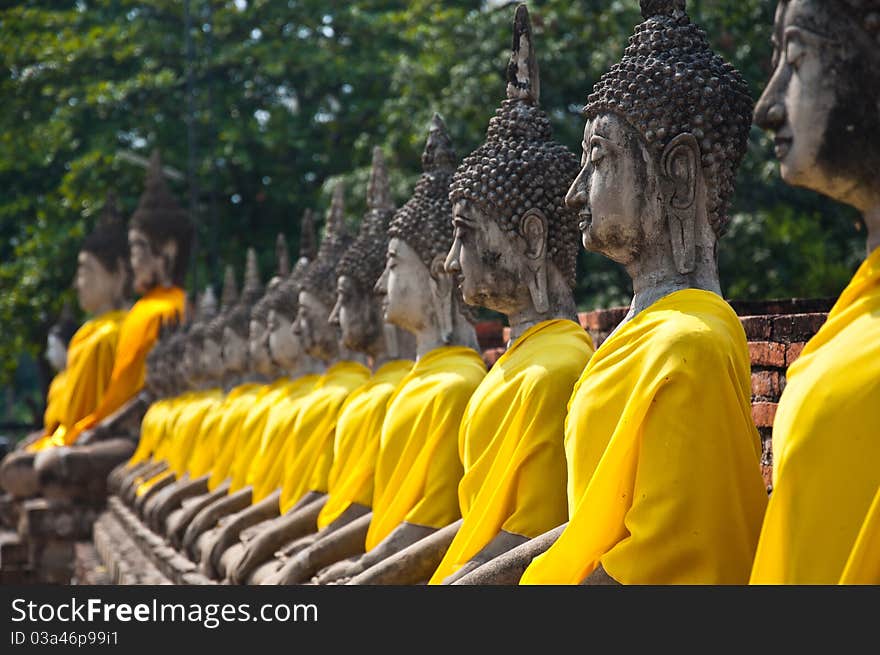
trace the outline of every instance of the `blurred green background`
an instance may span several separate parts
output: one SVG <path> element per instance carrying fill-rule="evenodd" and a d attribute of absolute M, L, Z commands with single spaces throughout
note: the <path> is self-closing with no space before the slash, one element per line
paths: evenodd
<path fill-rule="evenodd" d="M 461 157 L 481 143 L 487 123 L 503 96 L 513 5 L 505 2 L 271 1 L 154 0 L 147 4 L 122 0 L 0 2 L 0 406 L 0 420 L 30 421 L 39 412 L 49 375 L 41 356 L 47 331 L 67 299 L 76 305 L 70 288 L 78 242 L 95 222 L 107 189 L 114 189 L 127 215 L 135 208 L 145 173 L 138 161 L 159 146 L 166 166 L 182 174 L 170 182 L 184 205 L 195 202 L 198 237 L 189 286 L 218 285 L 226 262 L 242 268 L 246 246 L 257 246 L 265 278 L 274 266 L 274 238 L 280 230 L 297 247 L 299 217 L 307 206 L 324 212 L 335 180 L 347 179 L 348 213 L 353 223 L 362 211 L 371 147 L 381 144 L 390 164 L 396 201 L 405 201 L 417 176 L 427 124 L 434 110 L 444 115 Z M 740 299 L 835 296 L 842 290 L 862 255 L 863 229 L 857 214 L 809 192 L 789 188 L 779 180 L 769 139 L 754 128 L 749 152 L 741 170 L 732 224 L 721 248 L 721 271 L 726 297 Z M 550 1 L 530 3 L 542 81 L 542 103 L 553 121 L 556 138 L 578 154 L 583 122 L 579 112 L 594 81 L 620 57 L 639 15 L 637 0 Z M 766 0 L 689 0 L 689 13 L 708 33 L 712 45 L 743 72 L 756 99 L 769 75 L 773 2 Z M 617 305 L 628 301 L 628 278 L 618 266 L 596 255 L 581 253 L 577 301 L 581 310 Z"/>

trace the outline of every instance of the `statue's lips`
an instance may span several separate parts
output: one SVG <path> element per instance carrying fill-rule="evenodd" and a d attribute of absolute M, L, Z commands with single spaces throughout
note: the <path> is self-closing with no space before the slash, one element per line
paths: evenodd
<path fill-rule="evenodd" d="M 593 217 L 591 213 L 582 213 L 579 215 L 582 220 L 578 223 L 578 227 L 580 231 L 584 231 L 588 229 L 591 225 Z"/>
<path fill-rule="evenodd" d="M 776 158 L 780 160 L 784 159 L 791 150 L 793 139 L 790 137 L 777 136 L 774 140 L 775 147 L 774 149 Z"/>

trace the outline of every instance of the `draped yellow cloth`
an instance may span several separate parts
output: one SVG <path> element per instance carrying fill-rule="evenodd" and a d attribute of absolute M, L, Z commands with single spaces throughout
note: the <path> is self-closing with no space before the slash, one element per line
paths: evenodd
<path fill-rule="evenodd" d="M 230 478 L 230 473 L 237 451 L 243 422 L 266 385 L 254 383 L 246 383 L 237 387 L 228 394 L 223 413 L 217 428 L 217 454 L 211 464 L 210 474 L 208 485 L 209 490 L 213 491 Z"/>
<path fill-rule="evenodd" d="M 47 393 L 47 402 L 43 417 L 44 423 L 44 434 L 51 435 L 61 422 L 62 412 L 60 405 L 67 372 L 65 368 L 58 372 L 51 381 Z"/>
<path fill-rule="evenodd" d="M 840 580 L 840 584 L 865 584 L 876 585 L 880 584 L 880 489 L 879 487 L 870 509 L 857 538 Z"/>
<path fill-rule="evenodd" d="M 594 354 L 573 391 L 565 426 L 570 522 L 555 544 L 531 563 L 520 582 L 524 584 L 578 584 L 601 564 L 610 576 L 623 584 L 743 584 L 747 581 L 767 500 L 759 466 L 762 446 L 750 416 L 750 362 L 744 330 L 728 303 L 711 292 L 689 289 L 670 294 L 645 309 L 614 333 Z"/>
<path fill-rule="evenodd" d="M 63 415 L 62 403 L 67 374 L 67 370 L 63 369 L 56 374 L 51 381 L 47 392 L 46 405 L 43 418 L 44 422 L 44 437 L 30 445 L 27 449 L 33 452 L 42 449 L 44 441 L 48 445 L 52 435 L 61 424 Z"/>
<path fill-rule="evenodd" d="M 291 381 L 284 376 L 264 386 L 259 390 L 252 406 L 243 418 L 238 431 L 234 454 L 229 469 L 229 476 L 231 481 L 229 493 L 234 493 L 243 489 L 247 484 L 247 473 L 259 446 L 261 437 L 272 407 L 284 396 L 286 385 Z"/>
<path fill-rule="evenodd" d="M 857 539 L 872 538 L 867 535 L 859 536 L 880 485 L 880 305 L 880 248 L 868 257 L 835 304 L 822 328 L 806 345 L 799 359 L 790 366 L 773 427 L 773 489 L 750 581 L 757 584 L 835 584 L 840 580 Z M 854 569 L 848 572 L 847 582 L 856 582 Z"/>
<path fill-rule="evenodd" d="M 533 538 L 564 523 L 568 517 L 566 494 L 566 465 L 563 437 L 568 398 L 593 352 L 592 341 L 581 326 L 569 320 L 550 320 L 538 324 L 525 331 L 493 366 L 469 401 L 459 432 L 459 449 L 464 471 L 458 493 L 463 522 L 445 556 L 430 580 L 430 584 L 440 584 L 464 565 L 502 531 Z"/>
<path fill-rule="evenodd" d="M 196 392 L 179 417 L 175 426 L 175 433 L 167 457 L 169 468 L 177 478 L 186 472 L 190 458 L 203 430 L 207 429 L 205 420 L 209 413 L 221 402 L 223 394 L 221 389 L 216 388 Z"/>
<path fill-rule="evenodd" d="M 428 352 L 419 359 L 390 398 L 382 428 L 374 482 L 372 517 L 365 542 L 366 551 L 372 549 L 403 522 L 440 529 L 461 517 L 456 493 L 463 471 L 458 452 L 458 430 L 469 399 L 486 375 L 486 367 L 479 355 L 471 348 L 459 346 L 444 346 Z"/>
<path fill-rule="evenodd" d="M 333 451 L 333 441 L 340 409 L 347 397 L 370 377 L 370 370 L 361 364 L 349 361 L 341 361 L 330 367 L 311 391 L 298 414 L 286 442 L 279 508 L 282 515 L 288 511 L 310 490 L 325 493 Z"/>
<path fill-rule="evenodd" d="M 206 409 L 211 401 L 211 396 L 219 391 L 192 390 L 179 395 L 172 409 L 166 416 L 161 441 L 158 443 L 152 459 L 156 462 L 163 461 L 168 464 L 166 469 L 139 484 L 137 491 L 138 496 L 145 494 L 154 484 L 168 477 L 179 477 L 185 471 L 185 462 L 190 446 L 196 438 Z"/>
<path fill-rule="evenodd" d="M 237 400 L 252 387 L 252 382 L 234 387 L 220 398 L 208 411 L 202 421 L 196 443 L 186 465 L 186 469 L 192 479 L 211 473 L 222 452 L 224 435 L 229 433 L 229 421 L 234 415 Z"/>
<path fill-rule="evenodd" d="M 176 398 L 170 397 L 158 400 L 151 404 L 147 410 L 142 420 L 139 441 L 134 453 L 127 463 L 128 468 L 140 463 L 151 459 L 159 443 L 164 437 L 164 428 L 167 417 Z"/>
<path fill-rule="evenodd" d="M 304 400 L 314 388 L 321 376 L 314 374 L 308 374 L 291 381 L 285 388 L 285 394 L 270 410 L 260 441 L 258 449 L 248 470 L 245 484 L 252 486 L 252 503 L 258 503 L 280 486 L 280 475 L 282 468 L 279 464 L 282 459 L 281 454 L 286 440 L 290 435 Z"/>
<path fill-rule="evenodd" d="M 340 412 L 335 434 L 333 460 L 328 479 L 328 498 L 318 518 L 318 528 L 324 528 L 335 520 L 353 503 L 369 507 L 372 502 L 374 475 L 381 431 L 389 399 L 401 381 L 412 368 L 414 362 L 407 360 L 395 360 L 383 364 L 366 383 L 354 391 L 347 399 Z"/>
<path fill-rule="evenodd" d="M 49 394 L 50 401 L 47 415 L 51 412 L 54 425 L 51 430 L 46 430 L 46 437 L 30 447 L 31 452 L 50 446 L 69 445 L 73 443 L 72 432 L 75 425 L 98 407 L 110 382 L 121 324 L 127 311 L 115 310 L 100 315 L 84 323 L 72 337 L 67 349 L 67 366 L 63 374 L 64 385 L 55 386 L 60 374 L 53 381 Z"/>
<path fill-rule="evenodd" d="M 83 431 L 90 429 L 119 409 L 139 392 L 143 386 L 145 374 L 145 359 L 155 342 L 162 324 L 183 317 L 186 299 L 184 291 L 177 287 L 156 287 L 146 294 L 131 308 L 120 325 L 117 346 L 110 380 L 98 406 L 89 414 L 77 422 L 69 431 L 66 441 L 73 444 Z"/>

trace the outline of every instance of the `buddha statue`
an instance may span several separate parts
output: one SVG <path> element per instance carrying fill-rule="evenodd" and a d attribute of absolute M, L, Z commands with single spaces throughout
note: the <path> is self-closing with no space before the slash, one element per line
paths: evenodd
<path fill-rule="evenodd" d="M 219 344 L 223 337 L 206 340 L 206 356 L 219 363 L 224 370 L 225 399 L 217 411 L 220 417 L 213 426 L 192 466 L 194 472 L 206 474 L 208 491 L 194 497 L 184 499 L 178 508 L 171 502 L 157 512 L 156 522 L 164 522 L 164 532 L 173 546 L 180 547 L 186 529 L 199 512 L 227 495 L 231 483 L 229 468 L 234 458 L 241 427 L 262 385 L 256 383 L 257 379 L 270 380 L 278 377 L 279 365 L 268 352 L 268 320 L 273 296 L 290 274 L 286 240 L 280 234 L 276 244 L 276 274 L 267 286 L 267 291 L 251 308 L 248 336 L 248 374 L 238 369 L 235 357 L 229 370 L 222 358 Z M 302 225 L 301 233 L 308 241 L 313 225 Z"/>
<path fill-rule="evenodd" d="M 880 373 L 880 185 L 877 181 L 880 159 L 880 5 L 877 0 L 786 0 L 778 3 L 773 36 L 773 74 L 755 109 L 756 124 L 773 133 L 782 179 L 790 184 L 811 189 L 857 209 L 862 215 L 867 235 L 867 257 L 833 307 L 826 322 L 787 371 L 786 384 L 773 425 L 773 487 L 750 580 L 759 584 L 880 584 L 880 474 L 876 465 L 880 454 L 877 426 L 880 419 L 877 390 Z"/>
<path fill-rule="evenodd" d="M 326 324 L 332 304 L 328 307 L 327 299 L 336 285 L 335 267 L 351 238 L 345 231 L 342 187 L 334 193 L 324 238 L 314 261 L 303 274 L 298 299 L 297 315 L 293 331 L 306 353 L 327 365 L 339 359 L 327 369 L 309 392 L 308 405 L 297 417 L 284 444 L 285 450 L 292 454 L 285 461 L 279 452 L 277 460 L 281 466 L 278 489 L 258 501 L 254 494 L 254 485 L 260 478 L 255 472 L 259 468 L 261 444 L 266 443 L 262 436 L 271 415 L 271 404 L 261 415 L 261 420 L 242 428 L 250 444 L 241 450 L 231 486 L 232 498 L 240 497 L 240 504 L 233 509 L 237 515 L 226 518 L 200 540 L 199 557 L 203 574 L 217 578 L 225 572 L 219 568 L 224 551 L 237 540 L 241 530 L 257 521 L 289 512 L 297 502 L 304 499 L 309 481 L 307 474 L 316 458 L 322 454 L 327 443 L 331 444 L 336 415 L 346 396 L 365 379 L 369 372 L 363 364 L 354 361 L 355 355 L 338 346 L 338 332 L 331 329 L 318 330 L 318 321 Z M 291 391 L 291 380 L 285 377 L 275 389 L 278 402 Z M 307 311 L 302 307 L 305 295 L 311 304 Z"/>
<path fill-rule="evenodd" d="M 205 347 L 207 340 L 207 325 L 217 314 L 216 301 L 209 287 L 200 299 L 196 315 L 188 330 L 186 346 L 181 364 L 189 386 L 193 393 L 186 412 L 176 421 L 175 428 L 177 443 L 168 458 L 169 467 L 174 479 L 165 487 L 143 501 L 143 518 L 155 531 L 161 532 L 168 513 L 179 505 L 184 499 L 207 492 L 208 475 L 203 466 L 197 465 L 212 455 L 209 451 L 216 445 L 213 432 L 219 421 L 222 402 L 225 395 L 223 387 L 224 370 L 217 361 L 205 356 Z"/>
<path fill-rule="evenodd" d="M 534 41 L 525 4 L 516 7 L 506 98 L 490 122 L 486 141 L 459 166 L 451 186 L 454 240 L 445 264 L 448 272 L 459 278 L 464 301 L 506 314 L 512 338 L 504 355 L 496 362 L 469 401 L 458 435 L 465 472 L 458 489 L 463 520 L 444 557 L 431 570 L 429 556 L 419 558 L 421 569 L 411 572 L 414 582 L 430 576 L 430 583 L 450 583 L 504 552 L 567 521 L 563 428 L 567 400 L 593 350 L 592 341 L 577 321 L 573 295 L 578 244 L 577 222 L 573 210 L 564 206 L 568 182 L 577 175 L 577 160 L 565 147 L 553 141 L 549 120 L 539 105 L 540 82 Z M 428 543 L 428 552 L 437 552 L 437 543 Z M 416 545 L 405 556 L 412 559 Z"/>
<path fill-rule="evenodd" d="M 141 433 L 136 451 L 128 461 L 122 464 L 111 475 L 111 486 L 118 496 L 127 496 L 127 490 L 167 468 L 167 462 L 153 457 L 164 432 L 164 425 L 176 402 L 176 396 L 184 390 L 178 388 L 179 368 L 170 359 L 170 348 L 173 326 L 169 325 L 163 330 L 159 341 L 150 353 L 151 363 L 147 369 L 147 387 L 159 386 L 153 394 L 154 401 L 150 406 L 141 424 Z M 229 376 L 237 375 L 237 371 L 227 373 L 222 361 L 220 345 L 222 328 L 218 334 L 218 322 L 222 327 L 222 318 L 237 302 L 237 289 L 233 266 L 226 266 L 219 307 L 213 319 L 203 321 L 204 325 L 201 353 L 203 369 L 212 377 L 229 381 Z"/>
<path fill-rule="evenodd" d="M 35 461 L 39 452 L 72 444 L 75 425 L 96 408 L 109 386 L 120 333 L 120 326 L 125 316 L 126 296 L 129 280 L 127 239 L 124 226 L 118 212 L 113 194 L 108 194 L 100 217 L 94 229 L 84 240 L 79 250 L 74 285 L 80 307 L 90 318 L 73 334 L 64 350 L 64 378 L 54 381 L 50 393 L 52 403 L 46 412 L 50 415 L 38 440 L 28 444 L 26 448 L 6 458 L 0 467 L 0 483 L 15 496 L 29 496 L 41 491 Z M 74 487 L 80 487 L 85 478 L 79 476 Z"/>
<path fill-rule="evenodd" d="M 129 460 L 118 465 L 108 476 L 108 489 L 111 494 L 120 496 L 123 488 L 129 486 L 132 477 L 156 467 L 155 463 L 150 459 L 159 437 L 155 436 L 162 419 L 158 417 L 164 414 L 171 400 L 175 395 L 174 374 L 167 364 L 167 352 L 172 329 L 171 325 L 165 325 L 160 328 L 156 343 L 145 359 L 145 389 L 153 399 L 142 420 L 138 444 L 135 452 Z"/>
<path fill-rule="evenodd" d="M 145 357 L 154 344 L 161 324 L 184 314 L 185 294 L 181 287 L 186 272 L 193 227 L 186 213 L 171 194 L 163 178 L 158 151 L 154 151 L 147 174 L 146 188 L 130 221 L 128 238 L 134 289 L 141 297 L 121 322 L 110 380 L 98 406 L 69 430 L 65 438 L 70 447 L 41 451 L 35 463 L 39 476 L 61 487 L 78 480 L 98 478 L 105 481 L 110 470 L 132 455 L 138 427 L 150 400 L 141 393 L 145 374 Z"/>
<path fill-rule="evenodd" d="M 712 51 L 705 34 L 686 14 L 684 0 L 642 0 L 643 21 L 636 28 L 622 59 L 602 76 L 587 99 L 581 170 L 567 194 L 566 205 L 577 212 L 584 246 L 622 264 L 633 280 L 634 297 L 626 317 L 588 362 L 571 396 L 564 428 L 568 475 L 569 522 L 508 552 L 460 579 L 458 583 L 515 582 L 526 565 L 521 584 L 608 584 L 745 583 L 767 497 L 759 471 L 760 441 L 751 419 L 749 355 L 744 331 L 732 308 L 721 298 L 717 267 L 718 238 L 728 221 L 727 211 L 738 166 L 746 150 L 752 105 L 746 84 L 737 71 Z"/>
<path fill-rule="evenodd" d="M 225 527 L 224 541 L 215 548 L 226 552 L 217 559 L 217 574 L 242 582 L 280 546 L 301 535 L 316 530 L 316 516 L 326 500 L 330 465 L 334 458 L 334 436 L 339 436 L 339 402 L 355 392 L 348 385 L 369 372 L 361 363 L 367 361 L 358 347 L 364 341 L 375 342 L 377 329 L 369 323 L 370 315 L 361 317 L 364 324 L 341 333 L 338 321 L 327 324 L 338 305 L 335 292 L 326 293 L 342 284 L 338 277 L 353 266 L 352 257 L 364 256 L 375 243 L 374 233 L 386 225 L 393 211 L 384 161 L 378 148 L 374 157 L 367 202 L 369 210 L 362 223 L 360 234 L 353 242 L 344 230 L 342 204 L 343 186 L 337 186 L 328 220 L 328 230 L 315 261 L 297 282 L 291 281 L 291 290 L 298 289 L 294 322 L 289 324 L 289 293 L 278 294 L 279 306 L 270 311 L 270 349 L 274 357 L 290 360 L 302 353 L 325 366 L 332 358 L 341 360 L 328 369 L 320 382 L 316 381 L 307 396 L 286 410 L 290 427 L 271 441 L 287 441 L 287 444 L 270 445 L 264 432 L 266 465 L 256 460 L 251 467 L 252 483 L 259 501 Z M 265 469 L 283 447 L 291 453 L 283 468 L 270 473 Z M 337 341 L 331 344 L 317 328 L 322 319 L 327 326 L 323 332 L 335 335 Z M 304 294 L 310 295 L 311 306 L 305 311 L 302 304 Z M 242 537 L 239 544 L 230 543 L 233 535 Z M 309 372 L 317 372 L 315 364 L 309 364 Z M 272 568 L 267 566 L 259 575 L 266 575 Z M 327 433 L 330 424 L 336 429 Z"/>
<path fill-rule="evenodd" d="M 245 582 L 258 563 L 282 545 L 281 556 L 275 563 L 261 568 L 260 579 L 285 562 L 278 573 L 268 579 L 285 584 L 307 580 L 321 567 L 362 551 L 369 517 L 347 530 L 346 548 L 337 540 L 317 546 L 317 541 L 333 534 L 369 513 L 375 464 L 381 429 L 389 398 L 411 367 L 415 351 L 415 342 L 412 334 L 384 322 L 379 300 L 373 290 L 384 269 L 389 236 L 388 227 L 394 212 L 387 172 L 381 149 L 374 148 L 371 176 L 367 192 L 368 211 L 363 218 L 358 235 L 343 255 L 337 267 L 337 300 L 329 318 L 331 325 L 338 326 L 343 347 L 368 355 L 373 371 L 369 380 L 352 392 L 339 412 L 332 449 L 312 471 L 311 487 L 324 497 L 325 502 L 315 521 L 311 503 L 302 513 L 309 515 L 299 520 L 291 516 L 281 525 L 256 537 L 229 575 L 232 582 Z M 306 537 L 290 538 L 304 531 L 311 532 Z"/>
<path fill-rule="evenodd" d="M 458 428 L 469 398 L 485 376 L 485 365 L 476 351 L 476 338 L 471 322 L 473 315 L 462 301 L 454 276 L 445 271 L 444 261 L 452 243 L 452 210 L 448 191 L 457 159 L 445 125 L 438 115 L 433 116 L 422 160 L 423 172 L 410 199 L 395 214 L 389 226 L 389 240 L 384 270 L 376 285 L 384 307 L 384 320 L 414 334 L 416 345 L 416 363 L 397 386 L 387 405 L 376 457 L 370 513 L 322 539 L 289 561 L 294 562 L 313 557 L 322 564 L 329 555 L 350 556 L 324 568 L 312 580 L 317 583 L 341 583 L 355 578 L 366 583 L 395 582 L 403 570 L 395 561 L 383 569 L 383 564 L 399 552 L 460 518 L 456 489 L 463 473 L 458 453 Z M 359 543 L 355 540 L 366 528 L 366 536 Z"/>

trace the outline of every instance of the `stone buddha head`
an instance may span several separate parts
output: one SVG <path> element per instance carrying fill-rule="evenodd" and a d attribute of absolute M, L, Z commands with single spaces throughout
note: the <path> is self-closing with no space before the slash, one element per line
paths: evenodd
<path fill-rule="evenodd" d="M 273 363 L 283 370 L 292 371 L 299 367 L 305 352 L 302 344 L 294 329 L 298 314 L 300 285 L 296 277 L 288 277 L 277 286 L 267 297 L 267 317 L 266 350 Z"/>
<path fill-rule="evenodd" d="M 206 322 L 202 347 L 202 365 L 205 370 L 210 372 L 211 377 L 219 379 L 227 374 L 225 363 L 222 357 L 223 334 L 226 318 L 238 301 L 238 294 L 233 266 L 226 266 L 219 308 L 216 316 L 210 320 Z M 233 375 L 240 371 L 229 371 Z"/>
<path fill-rule="evenodd" d="M 458 276 L 465 303 L 487 307 L 511 316 L 532 307 L 541 315 L 562 302 L 573 315 L 574 306 L 571 295 L 579 246 L 574 212 L 565 206 L 564 199 L 568 184 L 577 172 L 577 159 L 563 146 L 553 141 L 549 117 L 539 108 L 540 83 L 528 13 L 525 5 L 519 5 L 515 14 L 512 52 L 508 69 L 507 96 L 490 121 L 485 142 L 462 162 L 455 174 L 450 191 L 455 232 L 446 265 L 448 271 Z"/>
<path fill-rule="evenodd" d="M 139 204 L 130 220 L 128 237 L 135 290 L 142 295 L 159 286 L 183 286 L 193 234 L 193 227 L 188 216 L 171 193 L 163 177 L 159 154 L 157 149 L 152 155 L 146 177 L 146 187 L 140 199 Z"/>
<path fill-rule="evenodd" d="M 375 147 L 373 153 L 372 169 L 367 192 L 367 212 L 363 218 L 356 238 L 343 255 L 337 267 L 336 301 L 329 318 L 331 324 L 340 327 L 342 344 L 353 350 L 374 355 L 384 350 L 384 322 L 379 302 L 373 291 L 385 265 L 385 255 L 388 243 L 388 227 L 395 210 L 391 197 L 387 170 L 381 148 Z"/>
<path fill-rule="evenodd" d="M 219 380 L 222 376 L 222 366 L 205 356 L 205 346 L 207 339 L 208 327 L 218 312 L 217 302 L 212 290 L 209 286 L 197 299 L 195 315 L 192 322 L 189 326 L 183 359 L 181 365 L 187 377 L 191 384 L 197 384 L 201 382 Z"/>
<path fill-rule="evenodd" d="M 880 206 L 880 186 L 877 182 L 880 158 L 880 0 L 781 0 L 777 6 L 774 30 L 773 74 L 756 107 L 755 118 L 758 125 L 775 133 L 775 153 L 780 162 L 782 178 L 790 184 L 811 189 L 866 212 Z"/>
<path fill-rule="evenodd" d="M 621 61 L 601 77 L 587 99 L 581 170 L 567 194 L 566 204 L 579 212 L 579 223 L 584 246 L 624 265 L 632 276 L 668 269 L 670 275 L 693 276 L 719 292 L 716 243 L 728 223 L 727 207 L 734 190 L 736 172 L 747 146 L 752 104 L 747 85 L 738 72 L 710 49 L 705 32 L 689 20 L 683 0 L 641 0 L 643 22 L 637 26 Z"/>
<path fill-rule="evenodd" d="M 329 211 L 324 235 L 314 261 L 308 267 L 303 277 L 299 293 L 297 317 L 293 329 L 305 352 L 323 361 L 329 361 L 337 356 L 339 344 L 339 329 L 328 324 L 330 314 L 336 302 L 337 276 L 337 267 L 342 256 L 353 240 L 345 229 L 343 188 L 340 183 L 335 189 Z"/>
<path fill-rule="evenodd" d="M 80 307 L 88 314 L 99 314 L 122 306 L 130 277 L 129 270 L 129 257 L 127 235 L 116 205 L 115 196 L 108 193 L 101 216 L 95 228 L 83 241 L 77 259 L 77 269 L 74 283 Z"/>
<path fill-rule="evenodd" d="M 234 307 L 227 313 L 223 324 L 222 341 L 222 359 L 227 370 L 231 373 L 242 373 L 249 369 L 249 353 L 251 346 L 250 324 L 251 320 L 251 310 L 261 296 L 263 291 L 257 266 L 256 254 L 253 248 L 249 248 L 247 252 L 247 259 L 244 282 L 240 298 Z"/>
<path fill-rule="evenodd" d="M 183 355 L 180 364 L 183 375 L 190 386 L 194 388 L 198 386 L 207 379 L 210 379 L 209 372 L 203 367 L 204 359 L 202 356 L 202 352 L 204 341 L 204 334 L 205 330 L 203 325 L 197 324 L 191 326 L 187 331 L 183 346 Z"/>
<path fill-rule="evenodd" d="M 456 328 L 474 317 L 462 302 L 460 292 L 452 275 L 445 270 L 444 263 L 452 241 L 452 207 L 449 198 L 449 189 L 457 159 L 447 127 L 439 115 L 433 114 L 422 159 L 423 171 L 410 198 L 395 214 L 389 226 L 389 240 L 384 270 L 376 285 L 376 291 L 381 297 L 384 320 L 414 334 L 418 334 L 430 326 L 437 326 L 442 344 L 452 344 Z"/>

